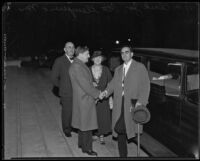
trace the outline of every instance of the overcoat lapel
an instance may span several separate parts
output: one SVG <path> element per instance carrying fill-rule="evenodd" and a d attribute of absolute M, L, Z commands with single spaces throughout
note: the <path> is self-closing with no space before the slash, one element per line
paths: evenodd
<path fill-rule="evenodd" d="M 131 65 L 130 66 L 125 77 L 125 80 L 128 79 L 129 75 L 131 75 L 131 74 L 135 68 L 136 67 L 136 63 L 135 60 L 132 59 Z M 123 68 L 122 67 L 122 69 L 123 69 Z"/>
<path fill-rule="evenodd" d="M 71 63 L 67 57 L 66 55 L 63 55 L 65 62 L 70 63 Z"/>
<path fill-rule="evenodd" d="M 119 71 L 120 80 L 122 81 L 123 73 L 123 65 L 121 65 L 121 67 Z"/>
<path fill-rule="evenodd" d="M 90 70 L 87 66 L 87 65 L 82 62 L 78 59 L 77 58 L 73 61 L 75 61 L 79 64 L 84 68 L 86 69 L 84 70 L 87 70 L 91 78 L 92 78 L 92 75 Z"/>

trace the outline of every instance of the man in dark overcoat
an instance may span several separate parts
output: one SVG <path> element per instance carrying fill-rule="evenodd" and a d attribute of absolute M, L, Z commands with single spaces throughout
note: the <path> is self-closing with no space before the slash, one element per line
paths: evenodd
<path fill-rule="evenodd" d="M 74 44 L 71 42 L 67 42 L 65 45 L 64 49 L 65 53 L 63 56 L 59 57 L 56 59 L 52 68 L 52 78 L 53 84 L 59 88 L 60 101 L 62 106 L 61 116 L 62 122 L 62 127 L 63 131 L 67 137 L 71 137 L 71 130 L 72 110 L 72 87 L 69 75 L 69 68 L 73 60 L 72 59 L 74 55 L 75 47 L 74 49 Z"/>

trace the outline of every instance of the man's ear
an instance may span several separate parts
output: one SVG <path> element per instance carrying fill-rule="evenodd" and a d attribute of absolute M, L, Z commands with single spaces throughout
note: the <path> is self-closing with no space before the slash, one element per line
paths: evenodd
<path fill-rule="evenodd" d="M 131 57 L 135 56 L 134 55 L 133 51 L 132 53 L 131 51 Z"/>
<path fill-rule="evenodd" d="M 63 49 L 65 53 L 66 51 L 65 47 L 64 49 Z"/>

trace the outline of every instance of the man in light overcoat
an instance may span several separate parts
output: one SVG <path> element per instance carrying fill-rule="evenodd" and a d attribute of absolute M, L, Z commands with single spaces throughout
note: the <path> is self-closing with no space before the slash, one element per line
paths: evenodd
<path fill-rule="evenodd" d="M 94 130 L 98 128 L 97 121 L 96 106 L 95 101 L 99 98 L 101 92 L 94 87 L 93 84 L 92 75 L 90 70 L 86 65 L 85 63 L 87 63 L 90 56 L 89 53 L 89 49 L 86 47 L 82 47 L 78 46 L 75 53 L 76 57 L 69 70 L 70 78 L 72 83 L 73 95 L 73 100 L 72 121 L 72 126 L 77 129 L 79 129 L 78 138 L 78 144 L 79 148 L 82 148 L 82 153 L 86 153 L 89 155 L 97 155 L 97 153 L 93 151 L 92 146 L 92 130 Z"/>
<path fill-rule="evenodd" d="M 127 157 L 127 139 L 129 139 L 136 136 L 137 130 L 137 125 L 132 119 L 131 112 L 132 108 L 131 99 L 136 100 L 135 109 L 139 105 L 147 105 L 149 96 L 150 88 L 150 82 L 147 70 L 143 64 L 132 59 L 133 55 L 133 52 L 130 46 L 124 46 L 121 50 L 121 56 L 124 63 L 116 68 L 113 78 L 105 90 L 105 94 L 108 96 L 114 92 L 114 101 L 112 113 L 112 122 L 113 136 L 118 138 L 118 148 L 120 157 Z M 140 133 L 142 133 L 142 124 L 140 127 Z"/>

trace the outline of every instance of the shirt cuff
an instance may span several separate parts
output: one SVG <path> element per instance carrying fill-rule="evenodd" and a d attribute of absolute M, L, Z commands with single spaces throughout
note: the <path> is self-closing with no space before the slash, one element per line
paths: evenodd
<path fill-rule="evenodd" d="M 142 103 L 138 102 L 137 102 L 135 106 L 136 107 L 142 105 Z"/>

